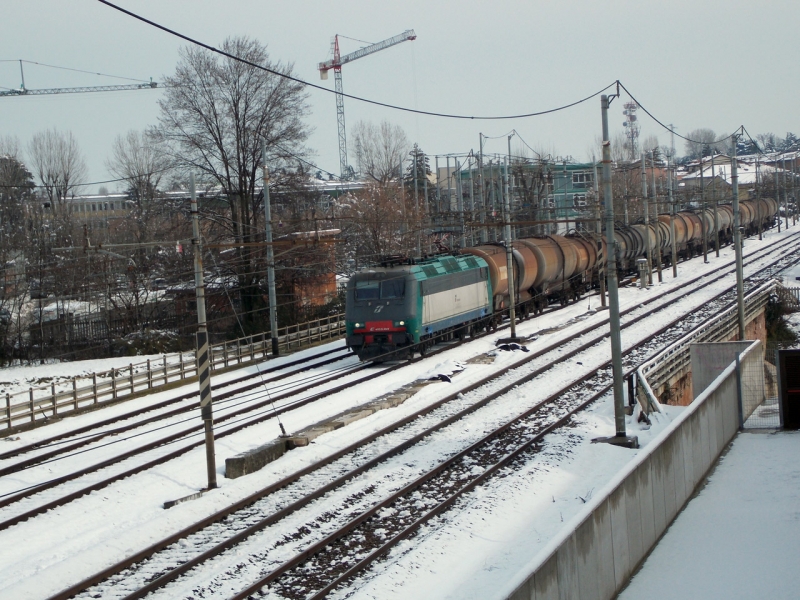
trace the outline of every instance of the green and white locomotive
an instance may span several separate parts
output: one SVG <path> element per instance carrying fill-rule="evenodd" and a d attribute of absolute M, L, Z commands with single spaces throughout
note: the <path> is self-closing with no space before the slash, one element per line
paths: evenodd
<path fill-rule="evenodd" d="M 399 263 L 358 272 L 348 282 L 346 292 L 346 344 L 363 360 L 388 360 L 409 357 L 415 350 L 423 354 L 437 340 L 468 335 L 488 325 L 492 317 L 492 287 L 487 263 L 480 257 L 468 256 L 440 256 L 417 261 L 406 260 Z"/>

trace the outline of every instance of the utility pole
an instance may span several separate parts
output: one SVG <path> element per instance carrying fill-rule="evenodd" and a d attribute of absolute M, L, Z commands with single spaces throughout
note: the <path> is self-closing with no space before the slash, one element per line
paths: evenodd
<path fill-rule="evenodd" d="M 196 339 L 196 355 L 200 396 L 201 415 L 204 425 L 205 437 L 208 489 L 217 488 L 213 424 L 212 397 L 210 374 L 210 363 L 204 285 L 201 238 L 194 175 L 190 173 L 190 185 L 191 207 L 193 237 L 192 242 L 194 257 L 195 284 L 198 324 Z"/>
<path fill-rule="evenodd" d="M 509 171 L 512 167 L 511 142 L 512 137 L 517 133 L 513 131 L 507 136 L 508 148 L 508 157 L 507 168 Z M 509 176 L 509 185 L 506 192 L 509 197 L 509 206 L 513 206 L 512 201 L 514 184 L 513 177 Z M 514 234 L 515 237 L 519 237 L 519 231 L 515 231 Z"/>
<path fill-rule="evenodd" d="M 414 199 L 417 218 L 416 223 L 417 234 L 416 237 L 417 241 L 416 252 L 417 256 L 421 257 L 421 215 L 418 190 L 418 149 L 415 143 L 414 154 Z"/>
<path fill-rule="evenodd" d="M 649 203 L 648 198 L 645 153 L 641 152 L 641 159 L 642 199 L 644 211 L 644 218 L 646 238 L 645 240 L 647 264 L 647 277 L 648 285 L 653 285 L 652 274 L 652 252 L 650 234 L 649 209 L 648 207 Z"/>
<path fill-rule="evenodd" d="M 761 207 L 760 206 L 760 194 L 761 190 L 760 183 L 760 178 L 759 159 L 757 154 L 756 156 L 755 179 L 756 196 L 757 206 Z M 759 219 L 758 224 L 758 229 L 759 241 L 763 240 L 762 233 L 762 221 L 763 220 Z M 759 210 L 760 213 L 760 207 Z"/>
<path fill-rule="evenodd" d="M 652 179 L 653 198 L 655 206 L 655 221 L 654 228 L 656 236 L 656 259 L 658 278 L 659 283 L 663 283 L 661 248 L 661 234 L 660 223 L 658 219 L 659 212 L 658 209 L 659 204 L 658 203 L 656 187 L 655 164 L 655 151 L 651 151 Z"/>
<path fill-rule="evenodd" d="M 437 209 L 436 211 L 441 218 L 441 208 L 442 210 L 441 201 L 441 186 L 439 168 L 439 158 L 437 154 L 435 157 L 436 183 L 436 199 Z"/>
<path fill-rule="evenodd" d="M 636 436 L 627 436 L 626 431 L 621 350 L 620 320 L 614 227 L 614 217 L 611 172 L 611 152 L 608 128 L 608 108 L 610 103 L 609 96 L 601 95 L 602 127 L 603 177 L 606 226 L 609 304 L 610 334 L 612 357 L 613 391 L 615 415 L 615 436 L 599 440 L 631 448 L 638 448 L 638 440 Z"/>
<path fill-rule="evenodd" d="M 475 217 L 474 186 L 473 167 L 470 161 L 468 161 L 469 175 L 469 189 L 470 211 L 470 220 L 471 224 L 470 231 L 470 244 L 474 246 L 475 240 L 475 229 L 474 225 Z M 469 153 L 472 154 L 472 149 Z"/>
<path fill-rule="evenodd" d="M 460 247 L 462 248 L 466 247 L 466 233 L 465 224 L 464 203 L 461 179 L 461 164 L 459 163 L 457 158 L 454 158 L 455 165 L 456 181 L 455 188 L 457 209 L 459 214 L 459 224 L 461 232 L 460 241 Z"/>
<path fill-rule="evenodd" d="M 675 232 L 675 227 L 676 209 L 673 197 L 672 169 L 671 162 L 672 155 L 668 159 L 668 197 L 670 208 L 670 224 L 671 246 L 671 260 L 672 264 L 673 278 L 677 278 L 677 258 Z"/>
<path fill-rule="evenodd" d="M 598 178 L 597 163 L 594 155 L 592 156 L 593 170 L 593 187 L 596 206 L 596 232 L 598 237 L 597 242 L 598 268 L 598 272 L 600 291 L 601 307 L 606 309 L 606 292 L 605 271 L 602 267 L 602 262 L 605 257 L 602 256 L 602 223 L 600 206 L 599 183 Z"/>
<path fill-rule="evenodd" d="M 700 166 L 701 180 L 701 225 L 703 240 L 703 249 L 704 263 L 708 263 L 707 256 L 708 241 L 707 236 L 706 211 L 705 189 L 704 180 L 704 153 L 701 149 L 701 162 Z"/>
<path fill-rule="evenodd" d="M 786 228 L 788 231 L 789 225 L 788 218 L 789 214 L 788 199 L 787 180 L 786 168 L 785 155 L 782 159 L 782 167 L 783 195 L 784 199 L 785 219 Z"/>
<path fill-rule="evenodd" d="M 508 158 L 505 161 L 505 176 L 504 180 L 505 188 L 504 202 L 503 204 L 505 216 L 504 220 L 505 222 L 504 232 L 507 263 L 507 277 L 509 301 L 510 337 L 501 341 L 508 342 L 517 343 L 521 341 L 516 335 L 515 310 L 515 303 L 516 299 L 513 257 L 513 250 L 510 219 L 511 219 L 509 195 L 509 181 Z"/>
<path fill-rule="evenodd" d="M 277 305 L 275 283 L 274 250 L 272 245 L 273 237 L 271 215 L 271 207 L 269 185 L 269 173 L 267 163 L 266 151 L 264 143 L 262 142 L 261 149 L 263 172 L 263 187 L 264 203 L 265 225 L 265 235 L 267 259 L 269 307 L 272 353 L 275 357 L 279 355 L 277 318 Z"/>
<path fill-rule="evenodd" d="M 734 238 L 736 269 L 737 311 L 738 313 L 738 337 L 739 341 L 744 341 L 745 337 L 744 291 L 743 278 L 742 237 L 742 233 L 740 229 L 740 214 L 738 184 L 738 169 L 736 148 L 736 144 L 738 140 L 738 135 L 734 133 L 733 155 L 731 165 L 731 177 L 732 183 L 734 223 Z"/>
<path fill-rule="evenodd" d="M 714 214 L 714 221 L 715 253 L 717 258 L 719 257 L 720 251 L 718 215 L 718 208 L 716 188 L 715 163 L 715 153 L 712 151 L 711 163 L 712 185 L 712 203 Z"/>
<path fill-rule="evenodd" d="M 481 209 L 479 214 L 479 218 L 481 227 L 480 232 L 480 239 L 481 243 L 486 243 L 488 238 L 487 237 L 486 218 L 487 214 L 484 192 L 483 171 L 483 134 L 479 132 L 479 144 L 478 167 L 479 199 Z"/>

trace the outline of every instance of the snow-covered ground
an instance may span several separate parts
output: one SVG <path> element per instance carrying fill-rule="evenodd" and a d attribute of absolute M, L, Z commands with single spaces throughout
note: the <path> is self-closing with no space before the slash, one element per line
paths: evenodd
<path fill-rule="evenodd" d="M 620 600 L 671 600 L 675 598 L 796 599 L 800 593 L 800 431 L 772 433 L 744 433 L 737 436 L 697 496 L 692 499 L 668 530 L 627 587 L 619 596 Z"/>
<path fill-rule="evenodd" d="M 192 493 L 204 485 L 205 468 L 202 448 L 0 533 L 0 596 L 24 599 L 45 597 L 241 498 L 382 427 L 505 364 L 519 359 L 519 353 L 498 353 L 494 364 L 472 363 L 449 384 L 431 384 L 397 408 L 383 411 L 317 439 L 313 445 L 295 450 L 257 473 L 235 480 L 224 479 L 224 459 L 274 438 L 278 432 L 277 423 L 269 421 L 217 441 L 217 467 L 221 488 L 165 512 L 161 503 Z M 396 547 L 391 556 L 347 590 L 356 597 L 489 598 L 524 567 L 581 508 L 588 496 L 608 482 L 637 452 L 589 443 L 592 438 L 613 433 L 613 410 L 607 398 L 576 419 L 575 427 L 548 438 L 543 451 L 518 470 L 484 484 L 453 510 L 429 524 L 422 534 Z M 449 371 L 492 348 L 493 339 L 487 338 L 466 344 L 365 385 L 357 386 L 284 416 L 288 431 L 297 431 L 423 376 Z M 533 350 L 556 339 L 570 340 L 577 328 L 605 318 L 605 313 L 595 313 L 599 300 L 592 296 L 559 311 L 519 324 L 518 334 L 540 336 L 528 345 Z M 566 379 L 591 365 L 569 364 L 545 381 L 521 390 L 479 418 L 461 424 L 464 439 L 477 434 L 486 418 L 499 419 L 517 403 L 520 407 L 561 387 Z M 648 290 L 625 288 L 620 291 L 622 308 L 638 305 L 643 298 L 667 291 L 690 276 L 714 272 L 734 259 L 732 250 L 724 249 L 719 260 L 712 258 L 707 266 L 697 259 L 679 265 L 679 279 L 673 282 L 670 271 L 665 272 L 664 283 Z M 66 420 L 25 434 L 7 446 L 30 443 L 48 429 L 91 424 L 125 408 L 120 406 Z M 732 284 L 733 279 L 708 291 L 706 296 L 673 303 L 660 319 L 667 320 L 696 309 L 707 297 Z M 669 406 L 648 431 L 631 422 L 629 427 L 645 445 L 682 409 Z M 769 232 L 763 242 L 747 241 L 746 254 L 778 240 L 786 235 Z M 650 322 L 637 331 L 622 334 L 626 346 L 656 328 Z M 130 408 L 162 397 L 163 393 L 125 403 Z M 609 351 L 604 345 L 591 360 L 606 361 Z M 97 459 L 85 454 L 87 465 Z"/>

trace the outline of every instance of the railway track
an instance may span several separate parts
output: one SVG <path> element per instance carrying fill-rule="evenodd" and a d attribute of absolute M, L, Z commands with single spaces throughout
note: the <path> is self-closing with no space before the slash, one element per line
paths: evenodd
<path fill-rule="evenodd" d="M 520 386 L 543 376 L 559 360 L 574 358 L 603 341 L 607 334 L 587 335 L 602 325 L 595 323 L 582 332 L 590 338 L 567 348 L 557 343 L 449 396 L 306 469 L 169 538 L 55 597 L 66 598 L 85 589 L 85 598 L 113 592 L 114 597 L 139 597 L 166 585 L 195 566 L 211 560 L 295 512 L 305 509 L 315 500 L 332 493 L 369 470 L 414 447 L 419 441 L 434 435 Z M 575 381 L 570 381 L 560 391 L 392 493 L 376 505 L 363 490 L 347 494 L 339 518 L 344 514 L 346 524 L 323 536 L 333 519 L 318 515 L 318 522 L 291 536 L 294 541 L 275 544 L 275 549 L 307 542 L 309 536 L 318 538 L 289 559 L 281 561 L 282 549 L 277 558 L 260 557 L 250 563 L 271 564 L 274 568 L 235 597 L 245 597 L 268 584 L 288 597 L 305 597 L 309 594 L 324 594 L 386 551 L 432 517 L 440 513 L 470 489 L 535 445 L 545 434 L 582 407 L 602 396 L 610 382 L 607 363 Z M 623 323 L 624 330 L 663 309 L 686 291 L 653 298 L 623 312 L 630 317 Z M 381 512 L 396 503 L 400 507 L 390 513 L 408 515 L 394 520 L 392 528 L 380 527 L 368 534 L 363 531 L 368 524 L 385 522 Z M 327 485 L 305 491 L 302 478 L 313 473 L 317 481 L 325 469 L 329 470 Z M 382 440 L 385 447 L 387 436 L 406 437 L 387 451 L 367 453 L 366 448 Z M 642 361 L 642 343 L 626 351 L 629 369 Z M 658 342 L 658 346 L 684 334 L 686 327 L 673 324 L 660 328 L 663 336 L 672 326 L 673 334 Z M 479 468 L 480 473 L 466 477 L 458 465 L 483 465 L 487 457 L 495 457 L 495 462 Z M 332 578 L 303 588 L 298 581 L 309 581 L 308 573 L 328 573 Z M 430 509 L 411 511 L 407 504 L 419 503 L 420 490 L 429 490 L 433 498 L 420 503 L 423 508 L 430 504 Z M 719 309 L 714 304 L 708 303 L 689 318 L 695 321 Z M 514 449 L 497 453 L 498 439 L 516 439 Z M 554 401 L 566 394 L 571 398 L 567 409 Z M 302 577 L 292 575 L 292 570 L 303 564 Z M 110 577 L 105 586 L 86 588 Z M 358 504 L 369 506 L 354 516 Z M 351 541 L 371 540 L 369 547 Z M 303 562 L 309 560 L 318 561 L 328 560 L 327 564 Z M 437 421 L 425 428 L 424 419 Z M 364 555 L 357 562 L 346 557 Z M 647 305 L 657 303 L 653 309 L 641 310 Z M 587 397 L 584 392 L 589 388 L 595 391 Z M 478 393 L 480 398 L 467 397 Z"/>

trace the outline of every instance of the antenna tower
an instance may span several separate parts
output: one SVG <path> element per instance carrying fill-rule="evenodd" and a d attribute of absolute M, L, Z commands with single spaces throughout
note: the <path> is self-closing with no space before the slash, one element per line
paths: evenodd
<path fill-rule="evenodd" d="M 626 117 L 623 123 L 627 140 L 630 161 L 636 161 L 638 152 L 638 140 L 640 133 L 640 128 L 636 112 L 639 106 L 634 102 L 628 102 L 623 105 L 623 115 Z"/>

